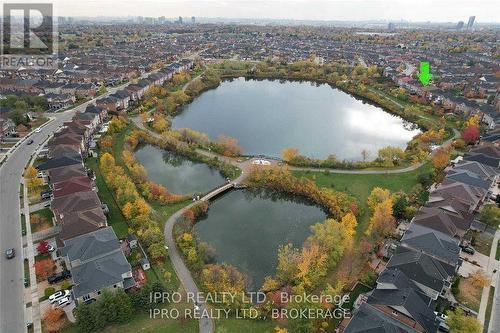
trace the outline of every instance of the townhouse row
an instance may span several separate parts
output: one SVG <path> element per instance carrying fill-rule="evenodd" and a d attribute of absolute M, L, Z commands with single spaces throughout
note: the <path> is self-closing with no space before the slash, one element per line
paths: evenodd
<path fill-rule="evenodd" d="M 442 315 L 436 312 L 438 304 L 445 300 L 453 306 L 462 308 L 471 315 L 475 313 L 456 301 L 451 292 L 451 286 L 463 262 L 463 252 L 473 253 L 469 231 L 474 229 L 483 231 L 486 227 L 477 221 L 476 216 L 485 203 L 493 203 L 498 193 L 498 186 L 500 171 L 500 139 L 493 142 L 482 141 L 470 149 L 468 153 L 454 160 L 451 166 L 446 169 L 446 175 L 443 182 L 432 188 L 427 202 L 416 214 L 398 242 L 390 246 L 387 255 L 388 261 L 384 271 L 378 277 L 375 289 L 357 299 L 352 318 L 344 320 L 341 326 L 341 332 L 352 333 L 374 331 L 381 332 L 432 333 L 439 331 L 447 332 L 448 328 Z"/>

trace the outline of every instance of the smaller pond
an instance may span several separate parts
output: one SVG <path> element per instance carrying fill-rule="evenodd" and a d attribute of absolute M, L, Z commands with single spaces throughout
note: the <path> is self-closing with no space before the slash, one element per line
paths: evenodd
<path fill-rule="evenodd" d="M 246 190 L 233 190 L 211 203 L 207 217 L 195 224 L 194 228 L 199 240 L 207 243 L 216 249 L 216 262 L 230 264 L 236 267 L 250 278 L 250 290 L 257 290 L 261 287 L 265 277 L 270 275 L 274 275 L 277 262 L 277 253 L 280 245 L 291 243 L 296 247 L 300 247 L 305 239 L 311 234 L 310 225 L 326 220 L 326 215 L 322 209 L 307 202 L 271 192 L 258 192 Z"/>
<path fill-rule="evenodd" d="M 178 194 L 199 193 L 204 193 L 224 183 L 225 179 L 221 175 L 219 171 L 204 164 L 191 161 L 179 155 L 152 145 L 141 145 L 135 152 L 135 157 L 139 163 L 143 165 L 148 173 L 149 180 L 165 186 L 170 192 Z"/>

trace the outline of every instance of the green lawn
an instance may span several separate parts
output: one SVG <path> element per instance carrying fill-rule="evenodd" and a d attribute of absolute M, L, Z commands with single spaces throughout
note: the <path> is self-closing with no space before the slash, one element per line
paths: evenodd
<path fill-rule="evenodd" d="M 366 202 L 367 198 L 374 187 L 380 187 L 388 189 L 393 192 L 402 191 L 409 192 L 417 183 L 417 178 L 419 174 L 429 172 L 431 168 L 430 163 L 426 163 L 417 170 L 405 173 L 395 174 L 349 174 L 295 171 L 293 174 L 298 177 L 306 177 L 315 181 L 319 186 L 332 188 L 339 191 L 346 192 L 354 196 L 358 199 L 362 212 L 358 224 L 358 231 L 364 230 L 369 218 L 368 211 L 368 207 Z"/>
<path fill-rule="evenodd" d="M 30 221 L 31 231 L 32 233 L 48 229 L 52 227 L 53 225 L 53 214 L 50 208 L 45 208 L 43 209 L 38 211 L 30 214 Z"/>
<path fill-rule="evenodd" d="M 98 195 L 102 202 L 106 204 L 109 208 L 108 221 L 117 235 L 118 238 L 122 238 L 127 236 L 128 232 L 128 226 L 124 217 L 122 214 L 120 209 L 115 201 L 113 196 L 110 190 L 106 184 L 98 166 L 98 162 L 97 158 L 88 158 L 85 162 L 86 166 L 91 169 L 95 172 L 96 180 L 96 184 L 99 190 Z"/>
<path fill-rule="evenodd" d="M 215 333 L 231 333 L 235 332 L 256 333 L 273 333 L 275 332 L 274 328 L 279 325 L 274 321 L 269 320 L 263 321 L 243 319 L 229 318 L 227 319 L 221 319 L 215 321 Z M 285 327 L 282 324 L 281 327 Z"/>
<path fill-rule="evenodd" d="M 21 214 L 21 220 L 20 218 L 21 222 L 22 234 L 23 236 L 26 235 L 26 220 L 24 214 Z"/>
<path fill-rule="evenodd" d="M 346 309 L 352 310 L 355 302 L 359 295 L 367 292 L 371 290 L 373 288 L 368 287 L 363 284 L 359 283 L 356 284 L 356 285 L 350 293 L 349 296 L 349 302 L 342 307 Z"/>
<path fill-rule="evenodd" d="M 491 287 L 489 291 L 488 301 L 487 305 L 486 314 L 486 318 L 485 316 L 486 322 L 488 322 L 488 324 L 491 317 L 492 308 L 494 299 L 495 287 Z"/>
<path fill-rule="evenodd" d="M 471 230 L 470 234 L 473 236 L 472 243 L 473 247 L 474 245 L 475 250 L 489 257 L 491 249 L 493 240 L 493 236 L 487 233 L 472 232 Z"/>
<path fill-rule="evenodd" d="M 118 325 L 109 326 L 105 328 L 105 333 L 164 333 L 168 332 L 177 333 L 193 333 L 198 332 L 198 322 L 195 320 L 187 320 L 171 319 L 151 318 L 148 312 L 145 313 L 135 314 L 129 323 Z M 75 324 L 70 324 L 61 331 L 64 333 L 78 333 L 79 331 Z"/>

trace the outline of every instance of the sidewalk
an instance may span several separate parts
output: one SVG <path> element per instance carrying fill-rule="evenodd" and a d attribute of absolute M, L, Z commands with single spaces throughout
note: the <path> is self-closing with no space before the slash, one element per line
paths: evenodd
<path fill-rule="evenodd" d="M 500 236 L 500 231 L 497 230 L 494 237 L 490 251 L 490 253 L 486 275 L 491 278 L 491 283 L 487 287 L 483 288 L 478 316 L 478 320 L 484 325 L 486 314 L 486 308 L 487 308 L 490 289 L 491 286 L 495 286 L 498 278 L 499 263 L 496 259 L 496 254 L 497 246 Z M 497 270 L 497 272 L 493 273 L 494 270 Z"/>
<path fill-rule="evenodd" d="M 31 231 L 30 218 L 30 207 L 28 197 L 28 189 L 22 177 L 23 189 L 23 205 L 26 227 L 26 248 L 23 248 L 23 253 L 26 253 L 29 265 L 30 273 L 30 283 L 31 299 L 25 299 L 25 304 L 31 302 L 31 306 L 26 312 L 26 317 L 31 319 L 32 324 L 33 322 L 33 329 L 34 333 L 42 333 L 41 319 L 41 315 L 39 303 L 39 295 L 38 286 L 35 269 L 35 252 L 33 242 L 33 236 Z M 29 164 L 31 166 L 32 166 L 41 149 L 50 138 L 50 134 L 48 138 L 43 141 L 33 155 Z"/>

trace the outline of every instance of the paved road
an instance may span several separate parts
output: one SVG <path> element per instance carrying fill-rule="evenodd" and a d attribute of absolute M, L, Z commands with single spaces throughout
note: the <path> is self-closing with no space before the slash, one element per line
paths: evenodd
<path fill-rule="evenodd" d="M 42 142 L 65 121 L 71 119 L 74 111 L 56 114 L 56 119 L 47 124 L 40 133 L 34 133 L 30 136 L 35 142 L 31 145 L 21 144 L 9 157 L 0 169 L 0 248 L 3 253 L 7 248 L 14 248 L 17 254 L 14 259 L 7 260 L 2 253 L 0 263 L 0 332 L 25 332 L 26 329 L 24 299 L 22 240 L 19 208 L 20 204 L 19 196 L 20 182 L 24 168 L 31 156 Z"/>

